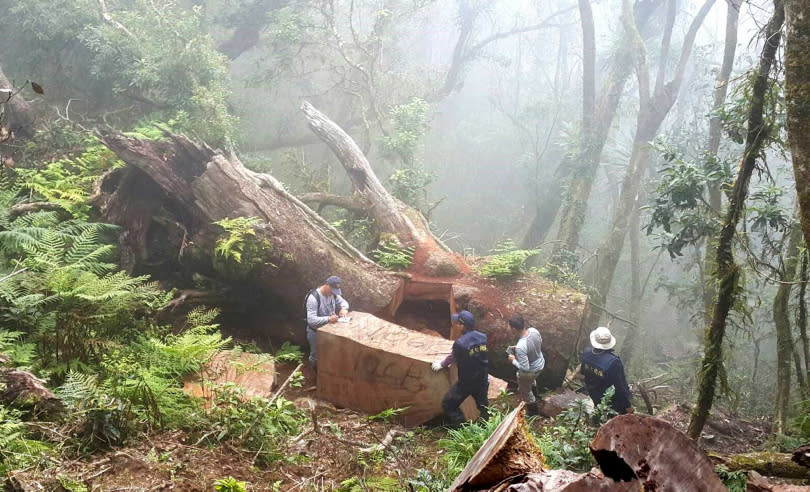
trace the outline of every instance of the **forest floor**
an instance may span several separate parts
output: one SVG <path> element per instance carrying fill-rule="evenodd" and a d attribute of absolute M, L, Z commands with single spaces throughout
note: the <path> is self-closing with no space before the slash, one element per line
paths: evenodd
<path fill-rule="evenodd" d="M 314 398 L 314 380 L 309 373 L 300 388 L 290 388 L 283 395 L 301 409 L 315 410 L 321 432 L 315 432 L 311 422 L 295 449 L 304 459 L 277 462 L 268 466 L 255 466 L 255 455 L 224 445 L 211 447 L 195 444 L 196 438 L 180 431 L 145 435 L 141 443 L 80 458 L 66 459 L 44 470 L 31 470 L 17 473 L 9 483 L 16 483 L 20 491 L 38 490 L 59 491 L 85 490 L 94 491 L 210 491 L 217 479 L 231 477 L 247 482 L 247 490 L 262 491 L 333 490 L 365 490 L 363 486 L 386 478 L 413 478 L 421 468 L 437 474 L 437 457 L 441 454 L 437 441 L 446 434 L 443 428 L 418 428 L 397 439 L 380 453 L 360 453 L 361 445 L 379 445 L 391 429 L 402 429 L 392 423 L 369 419 L 365 414 L 335 407 Z M 732 454 L 758 450 L 764 445 L 769 433 L 767 424 L 732 417 L 717 410 L 708 423 L 701 444 L 706 450 Z M 657 416 L 683 431 L 688 424 L 690 409 L 683 403 L 669 406 Z M 538 419 L 531 424 L 539 428 L 548 423 L 550 419 Z M 280 376 L 286 376 L 292 368 L 280 367 Z M 70 484 L 86 484 L 88 489 L 71 488 Z"/>
<path fill-rule="evenodd" d="M 705 426 L 699 445 L 705 450 L 718 452 L 724 454 L 735 454 L 762 450 L 771 434 L 770 422 L 750 420 L 732 416 L 721 409 L 715 408 Z M 691 413 L 691 407 L 685 403 L 671 405 L 655 416 L 671 424 L 677 429 L 685 433 L 688 427 Z"/>
<path fill-rule="evenodd" d="M 145 435 L 140 443 L 84 457 L 63 460 L 44 470 L 30 470 L 17 473 L 7 483 L 7 490 L 32 491 L 36 490 L 59 491 L 83 490 L 112 492 L 137 491 L 211 491 L 216 480 L 230 476 L 247 483 L 247 490 L 256 491 L 337 490 L 345 480 L 358 479 L 364 483 L 378 481 L 385 477 L 415 477 L 421 468 L 434 472 L 439 451 L 437 441 L 445 434 L 442 429 L 419 428 L 396 440 L 381 453 L 361 453 L 359 444 L 374 445 L 380 444 L 390 430 L 399 426 L 382 421 L 369 419 L 367 415 L 344 409 L 314 399 L 314 379 L 305 378 L 303 386 L 285 390 L 284 397 L 294 402 L 297 407 L 308 410 L 316 408 L 321 433 L 314 432 L 311 424 L 303 430 L 305 435 L 295 449 L 304 458 L 260 466 L 255 465 L 255 455 L 223 444 L 217 446 L 195 445 L 196 438 L 180 431 Z M 290 372 L 291 368 L 280 367 L 280 381 Z M 71 489 L 70 484 L 86 484 L 88 489 Z M 365 490 L 352 487 L 353 483 L 345 483 L 344 490 Z"/>

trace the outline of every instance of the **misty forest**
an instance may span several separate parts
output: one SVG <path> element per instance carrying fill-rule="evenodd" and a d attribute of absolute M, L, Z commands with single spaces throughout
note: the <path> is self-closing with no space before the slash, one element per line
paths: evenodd
<path fill-rule="evenodd" d="M 7 491 L 571 491 L 810 491 L 810 43 L 810 0 L 0 0 L 0 318 L 0 485 Z"/>

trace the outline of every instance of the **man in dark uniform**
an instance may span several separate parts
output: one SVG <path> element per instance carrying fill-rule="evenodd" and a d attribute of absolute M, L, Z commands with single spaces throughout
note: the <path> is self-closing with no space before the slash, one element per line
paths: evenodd
<path fill-rule="evenodd" d="M 452 316 L 452 322 L 463 326 L 463 333 L 454 343 L 452 347 L 452 353 L 443 360 L 437 360 L 432 365 L 432 369 L 437 372 L 456 362 L 458 370 L 458 380 L 448 391 L 445 395 L 442 402 L 443 410 L 451 426 L 456 426 L 464 422 L 465 418 L 459 407 L 468 396 L 472 396 L 476 403 L 482 419 L 488 419 L 488 365 L 487 336 L 474 329 L 475 319 L 471 312 L 463 311 Z"/>
<path fill-rule="evenodd" d="M 608 388 L 612 386 L 616 389 L 610 405 L 618 414 L 633 413 L 630 391 L 626 379 L 622 362 L 613 352 L 616 340 L 607 327 L 599 327 L 590 333 L 591 347 L 585 348 L 581 358 L 580 372 L 584 376 L 586 389 L 595 406 L 599 404 Z"/>

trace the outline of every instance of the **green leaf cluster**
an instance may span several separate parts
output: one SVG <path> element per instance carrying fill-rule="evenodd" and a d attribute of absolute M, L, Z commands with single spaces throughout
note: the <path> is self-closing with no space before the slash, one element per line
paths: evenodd
<path fill-rule="evenodd" d="M 414 252 L 414 247 L 402 247 L 395 243 L 383 241 L 371 253 L 375 262 L 386 269 L 399 271 L 408 269 L 412 264 Z"/>
<path fill-rule="evenodd" d="M 525 272 L 526 262 L 528 259 L 540 253 L 540 249 L 519 249 L 511 239 L 498 243 L 492 251 L 494 255 L 488 258 L 484 264 L 478 268 L 478 273 L 484 277 L 498 279 L 506 279 L 515 277 Z"/>

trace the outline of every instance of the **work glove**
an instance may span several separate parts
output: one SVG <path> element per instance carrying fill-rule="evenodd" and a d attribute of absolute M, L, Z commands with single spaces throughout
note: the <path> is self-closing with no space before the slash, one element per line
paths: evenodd
<path fill-rule="evenodd" d="M 438 372 L 442 369 L 443 369 L 442 365 L 442 361 L 438 360 L 432 363 L 431 368 L 434 372 Z"/>

